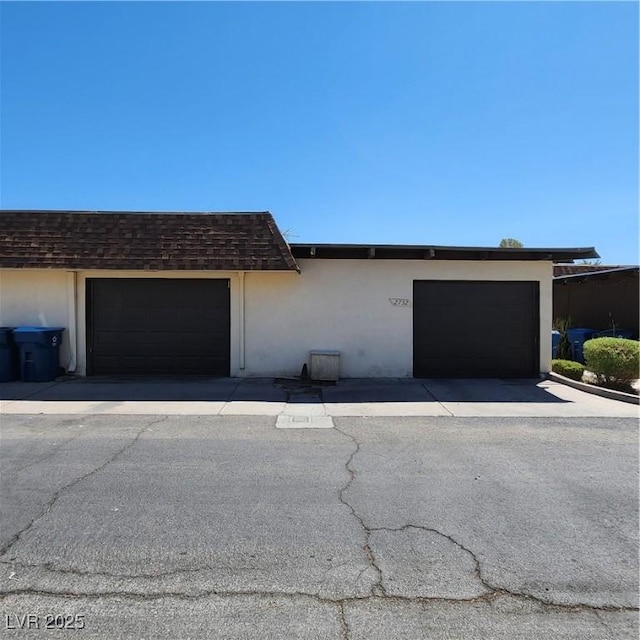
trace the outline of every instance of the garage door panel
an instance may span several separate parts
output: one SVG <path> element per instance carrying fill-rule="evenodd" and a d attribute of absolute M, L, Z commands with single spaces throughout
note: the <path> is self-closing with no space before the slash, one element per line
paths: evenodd
<path fill-rule="evenodd" d="M 414 377 L 530 377 L 538 374 L 539 288 L 538 282 L 506 281 L 414 281 L 413 319 L 414 323 Z"/>
<path fill-rule="evenodd" d="M 110 374 L 123 373 L 229 375 L 230 309 L 228 279 L 95 279 L 88 281 L 88 305 L 89 317 L 88 338 L 90 346 L 90 369 L 92 374 Z"/>

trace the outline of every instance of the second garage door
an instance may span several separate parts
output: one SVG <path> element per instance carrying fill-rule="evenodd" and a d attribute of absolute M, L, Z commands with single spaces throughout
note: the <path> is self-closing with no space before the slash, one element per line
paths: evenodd
<path fill-rule="evenodd" d="M 229 376 L 230 314 L 229 280 L 224 279 L 91 279 L 87 281 L 88 374 L 175 374 Z"/>
<path fill-rule="evenodd" d="M 533 377 L 539 375 L 539 284 L 535 282 L 473 281 L 427 281 L 414 281 L 414 296 L 413 301 L 414 377 Z"/>

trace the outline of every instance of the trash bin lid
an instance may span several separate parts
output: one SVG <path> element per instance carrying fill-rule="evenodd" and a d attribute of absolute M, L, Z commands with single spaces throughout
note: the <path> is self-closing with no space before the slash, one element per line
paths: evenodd
<path fill-rule="evenodd" d="M 64 327 L 47 327 L 25 326 L 20 326 L 13 329 L 13 333 L 42 333 L 52 331 L 58 331 L 56 332 L 64 331 Z"/>

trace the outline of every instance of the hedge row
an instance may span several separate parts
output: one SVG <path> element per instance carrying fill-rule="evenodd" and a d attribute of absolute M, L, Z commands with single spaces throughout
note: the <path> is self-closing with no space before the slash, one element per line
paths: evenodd
<path fill-rule="evenodd" d="M 580 363 L 568 360 L 560 359 L 554 359 L 552 362 L 552 371 L 566 377 L 574 380 L 581 381 L 586 367 Z"/>

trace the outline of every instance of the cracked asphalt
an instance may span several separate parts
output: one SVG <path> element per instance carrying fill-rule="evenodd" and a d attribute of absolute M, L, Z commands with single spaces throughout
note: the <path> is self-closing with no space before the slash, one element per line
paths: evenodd
<path fill-rule="evenodd" d="M 334 417 L 334 429 L 275 429 L 276 416 L 118 415 L 2 415 L 0 584 L 3 636 L 12 638 L 196 638 L 310 638 L 337 639 L 566 638 L 607 640 L 638 637 L 638 452 L 636 418 L 588 418 Z M 46 616 L 83 616 L 83 630 L 44 629 L 66 621 Z"/>

